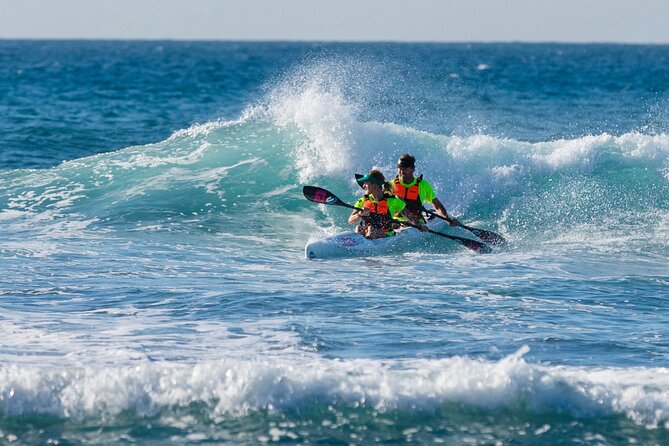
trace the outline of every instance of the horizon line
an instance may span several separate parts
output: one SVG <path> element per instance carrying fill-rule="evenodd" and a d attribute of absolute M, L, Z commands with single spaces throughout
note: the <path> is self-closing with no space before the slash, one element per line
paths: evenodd
<path fill-rule="evenodd" d="M 258 39 L 201 38 L 143 37 L 139 38 L 127 37 L 10 37 L 0 36 L 0 41 L 74 41 L 127 42 L 195 42 L 246 43 L 295 43 L 318 44 L 343 44 L 347 43 L 354 44 L 436 44 L 562 44 L 585 45 L 589 44 L 598 45 L 647 45 L 664 46 L 669 45 L 669 41 L 665 42 L 643 41 L 626 41 L 592 40 L 583 41 L 575 40 L 448 40 L 403 40 L 381 39 L 360 40 L 338 39 Z"/>

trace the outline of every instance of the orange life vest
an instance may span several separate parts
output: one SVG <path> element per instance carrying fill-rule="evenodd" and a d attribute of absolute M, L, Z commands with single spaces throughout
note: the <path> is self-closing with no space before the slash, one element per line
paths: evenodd
<path fill-rule="evenodd" d="M 419 193 L 419 184 L 422 180 L 422 175 L 417 178 L 415 184 L 407 187 L 402 184 L 398 175 L 393 182 L 395 195 L 406 203 L 406 210 L 411 213 L 413 217 L 419 221 L 424 221 L 421 211 L 423 207 L 422 203 L 423 203 Z"/>
<path fill-rule="evenodd" d="M 387 199 L 393 195 L 384 194 L 384 198 L 377 202 L 371 200 L 369 195 L 364 195 L 364 200 L 363 207 L 368 209 L 371 215 L 364 219 L 364 224 L 371 226 L 371 227 L 380 229 L 388 235 L 395 235 L 392 226 L 392 218 Z"/>

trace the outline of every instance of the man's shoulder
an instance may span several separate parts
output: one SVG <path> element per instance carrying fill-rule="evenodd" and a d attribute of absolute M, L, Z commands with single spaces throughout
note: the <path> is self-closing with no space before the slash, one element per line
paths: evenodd
<path fill-rule="evenodd" d="M 419 186 L 421 186 L 425 188 L 429 188 L 431 189 L 432 187 L 428 180 L 421 178 L 421 180 L 419 184 Z"/>

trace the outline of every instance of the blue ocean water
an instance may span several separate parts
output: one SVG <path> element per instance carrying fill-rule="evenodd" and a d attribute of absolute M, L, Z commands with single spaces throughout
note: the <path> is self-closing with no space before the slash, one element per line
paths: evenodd
<path fill-rule="evenodd" d="M 262 444 L 371 444 L 375 443 L 661 445 L 669 440 L 669 47 L 632 45 L 164 42 L 0 41 L 0 442 L 10 444 Z M 394 256 L 311 261 L 304 258 L 305 243 L 348 229 L 346 209 L 314 205 L 301 195 L 302 185 L 323 186 L 350 203 L 361 193 L 352 176 L 376 166 L 392 177 L 397 156 L 410 151 L 448 210 L 469 225 L 497 231 L 510 241 L 509 249 L 481 256 L 440 239 L 431 246 Z"/>

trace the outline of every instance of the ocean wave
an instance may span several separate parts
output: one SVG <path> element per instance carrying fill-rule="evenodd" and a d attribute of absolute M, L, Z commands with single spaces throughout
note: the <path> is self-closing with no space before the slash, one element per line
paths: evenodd
<path fill-rule="evenodd" d="M 331 360 L 314 357 L 298 359 L 268 357 L 255 360 L 213 360 L 191 365 L 159 362 L 145 362 L 126 367 L 85 367 L 45 369 L 8 365 L 0 368 L 0 406 L 3 419 L 40 414 L 72 419 L 106 418 L 130 411 L 140 418 L 199 404 L 208 417 L 245 416 L 258 411 L 285 413 L 313 406 L 348 408 L 367 408 L 377 413 L 434 411 L 452 403 L 482 410 L 512 410 L 519 414 L 562 413 L 578 419 L 618 414 L 646 428 L 669 427 L 669 370 L 662 368 L 567 367 L 530 364 L 522 357 L 529 349 L 525 347 L 497 362 L 461 357 L 426 360 Z"/>
<path fill-rule="evenodd" d="M 213 229 L 224 232 L 244 221 L 240 235 L 263 234 L 267 226 L 250 218 L 260 210 L 270 218 L 288 220 L 296 215 L 339 229 L 347 226 L 341 210 L 324 210 L 321 214 L 298 192 L 305 183 L 329 188 L 346 201 L 353 201 L 360 192 L 352 176 L 376 166 L 392 177 L 397 156 L 409 151 L 418 158 L 418 173 L 426 175 L 450 213 L 501 232 L 513 241 L 552 231 L 557 220 L 571 227 L 599 222 L 611 228 L 620 224 L 620 218 L 659 221 L 669 208 L 669 135 L 633 132 L 616 136 L 607 134 L 532 143 L 487 135 L 463 136 L 436 134 L 396 124 L 361 120 L 357 105 L 346 100 L 338 85 L 316 81 L 308 82 L 286 82 L 270 92 L 264 102 L 250 106 L 236 121 L 214 121 L 178 131 L 165 141 L 74 160 L 46 170 L 0 171 L 0 218 L 11 235 L 34 226 L 45 234 L 54 228 L 68 228 L 74 238 L 84 231 L 134 227 L 172 230 L 185 220 L 184 231 L 199 227 L 191 222 L 216 220 Z"/>

